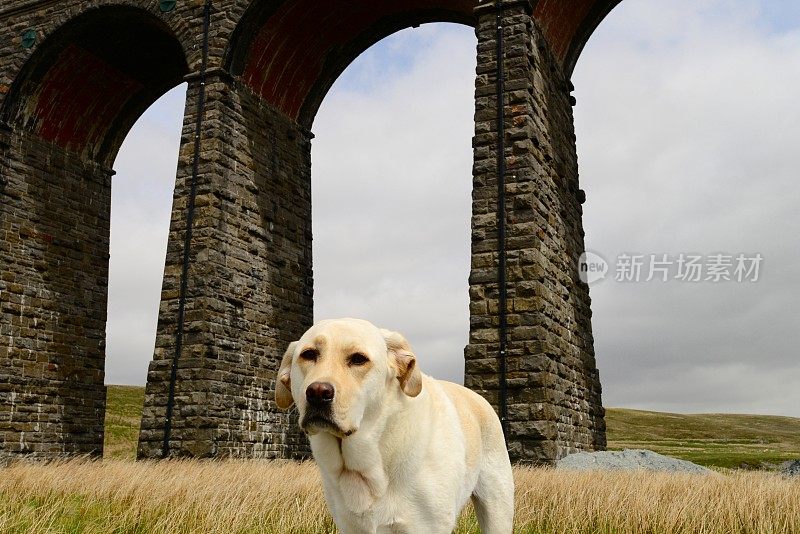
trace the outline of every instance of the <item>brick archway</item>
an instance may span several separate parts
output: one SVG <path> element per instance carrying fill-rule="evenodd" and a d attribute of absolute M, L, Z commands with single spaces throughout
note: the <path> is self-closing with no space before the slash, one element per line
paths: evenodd
<path fill-rule="evenodd" d="M 158 13 L 158 3 L 129 0 L 150 15 L 119 17 L 125 27 L 114 26 L 113 17 L 95 18 L 113 0 L 42 0 L 40 13 L 83 21 L 49 56 L 47 42 L 33 44 L 33 52 L 0 48 L 0 66 L 15 65 L 27 56 L 25 73 L 0 81 L 3 118 L 0 128 L 0 176 L 9 177 L 3 189 L 2 228 L 13 228 L 0 249 L 4 262 L 1 284 L 4 322 L 0 329 L 0 372 L 13 385 L 0 392 L 0 453 L 99 451 L 108 223 L 109 164 L 127 129 L 146 106 L 185 74 L 189 85 L 154 358 L 150 366 L 139 448 L 139 457 L 180 456 L 292 457 L 306 453 L 303 439 L 271 401 L 275 372 L 283 348 L 311 324 L 313 299 L 311 254 L 310 157 L 313 118 L 327 90 L 351 60 L 376 41 L 397 30 L 429 21 L 461 22 L 475 27 L 478 39 L 474 146 L 470 340 L 466 350 L 466 383 L 499 408 L 506 405 L 509 448 L 514 460 L 548 463 L 570 451 L 605 447 L 599 380 L 593 356 L 588 290 L 576 273 L 583 240 L 569 75 L 585 41 L 616 0 L 533 1 L 413 0 L 406 2 L 342 2 L 213 0 L 210 4 L 207 63 L 203 69 L 204 15 L 202 2 L 178 2 L 176 9 Z M 46 303 L 31 300 L 28 316 L 19 301 L 52 283 L 41 273 L 56 273 L 63 283 L 59 325 L 68 325 L 69 335 L 43 341 L 27 318 L 47 311 Z M 498 237 L 498 25 L 503 29 L 504 57 L 503 128 L 507 236 L 502 244 Z M 73 363 L 69 370 L 92 395 L 49 393 L 61 377 L 50 373 L 46 353 Z M 506 381 L 501 381 L 498 251 L 506 252 Z M 23 0 L 12 0 L 0 15 L 15 32 L 39 24 L 36 10 Z M 94 93 L 81 72 L 101 72 L 68 44 L 73 42 L 118 71 L 100 77 L 109 83 Z M 77 184 L 57 201 L 26 195 L 27 184 L 40 183 L 54 188 Z M 32 406 L 50 405 L 53 428 L 71 424 L 74 431 L 50 432 L 34 421 Z M 33 243 L 45 262 L 27 262 L 25 239 Z M 187 207 L 194 205 L 193 231 L 187 240 Z M 17 447 L 22 435 L 36 437 L 36 447 Z M 82 404 L 80 418 L 67 413 L 66 407 Z M 27 416 L 15 410 L 24 391 Z M 133 44 L 152 53 L 130 54 Z M 196 152 L 194 123 L 200 124 Z M 92 20 L 110 23 L 101 29 Z"/>
<path fill-rule="evenodd" d="M 168 27 L 148 12 L 129 6 L 105 6 L 77 16 L 48 36 L 18 75 L 4 102 L 0 119 L 7 125 L 103 166 L 110 167 L 122 142 L 136 119 L 158 98 L 181 82 L 188 69 L 181 45 Z"/>

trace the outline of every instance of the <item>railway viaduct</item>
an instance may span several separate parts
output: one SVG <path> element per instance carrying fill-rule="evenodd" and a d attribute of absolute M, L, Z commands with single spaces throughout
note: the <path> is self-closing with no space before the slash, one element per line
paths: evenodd
<path fill-rule="evenodd" d="M 406 27 L 442 21 L 473 25 L 477 38 L 469 345 L 465 349 L 466 385 L 484 395 L 503 417 L 512 459 L 546 464 L 572 451 L 605 448 L 604 414 L 593 349 L 589 289 L 578 277 L 577 263 L 584 246 L 573 116 L 570 75 L 586 40 L 619 0 L 406 0 L 402 1 L 330 0 L 4 0 L 0 8 L 0 431 L 0 456 L 55 457 L 102 453 L 105 400 L 104 371 L 112 165 L 125 135 L 144 110 L 173 86 L 189 82 L 154 355 L 149 370 L 138 454 L 145 459 L 171 456 L 291 458 L 307 453 L 304 439 L 272 401 L 275 373 L 283 349 L 311 324 L 313 299 L 311 236 L 310 156 L 313 118 L 328 89 L 353 58 L 380 39 Z"/>

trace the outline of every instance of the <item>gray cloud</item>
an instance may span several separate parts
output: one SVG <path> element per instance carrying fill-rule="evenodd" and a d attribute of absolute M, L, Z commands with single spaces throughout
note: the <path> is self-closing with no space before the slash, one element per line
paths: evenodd
<path fill-rule="evenodd" d="M 793 209 L 800 197 L 795 159 L 800 113 L 793 91 L 800 83 L 800 32 L 771 33 L 760 17 L 763 5 L 756 2 L 686 1 L 625 2 L 610 15 L 590 41 L 574 75 L 577 99 L 576 122 L 583 185 L 589 197 L 584 218 L 587 246 L 613 261 L 620 252 L 673 253 L 760 252 L 764 257 L 760 280 L 755 284 L 658 282 L 626 284 L 606 281 L 593 288 L 594 333 L 606 404 L 684 411 L 747 411 L 800 415 L 800 371 L 796 332 L 800 316 L 792 303 L 800 290 L 796 274 L 800 269 L 800 224 Z"/>
<path fill-rule="evenodd" d="M 315 138 L 312 150 L 312 166 L 316 318 L 358 315 L 405 334 L 416 348 L 425 372 L 459 382 L 463 380 L 463 349 L 467 342 L 468 320 L 469 233 L 471 206 L 471 147 L 476 37 L 471 29 L 449 25 L 425 25 L 418 29 L 401 32 L 387 40 L 388 51 L 379 48 L 367 52 L 334 87 L 324 102 L 314 125 Z M 383 81 L 364 93 L 362 81 L 368 76 Z M 408 68 L 396 69 L 386 56 L 398 58 Z"/>

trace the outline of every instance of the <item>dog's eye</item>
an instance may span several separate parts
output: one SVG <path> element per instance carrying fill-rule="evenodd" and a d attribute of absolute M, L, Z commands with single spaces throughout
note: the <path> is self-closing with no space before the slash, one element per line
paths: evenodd
<path fill-rule="evenodd" d="M 300 359 L 308 361 L 316 361 L 319 355 L 319 351 L 312 349 L 307 349 L 300 354 Z"/>
<path fill-rule="evenodd" d="M 364 355 L 360 353 L 355 353 L 350 356 L 349 361 L 350 366 L 360 366 L 364 365 L 369 362 L 369 359 Z"/>

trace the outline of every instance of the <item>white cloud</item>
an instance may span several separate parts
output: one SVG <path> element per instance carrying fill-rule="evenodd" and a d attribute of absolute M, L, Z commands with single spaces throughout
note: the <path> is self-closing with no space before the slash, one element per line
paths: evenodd
<path fill-rule="evenodd" d="M 470 214 L 471 210 L 471 147 L 476 40 L 472 29 L 453 25 L 428 25 L 398 33 L 364 54 L 333 87 L 315 120 L 312 152 L 315 294 L 315 317 L 361 316 L 388 328 L 402 331 L 416 348 L 424 372 L 459 382 L 463 380 L 463 349 L 467 342 Z M 366 93 L 362 81 L 368 76 L 374 81 Z"/>
<path fill-rule="evenodd" d="M 116 174 L 112 181 L 112 208 L 107 343 L 106 384 L 143 384 L 146 379 L 147 367 L 153 355 L 158 310 L 163 273 L 186 89 L 182 85 L 163 96 L 141 117 L 127 137 L 115 162 Z"/>

